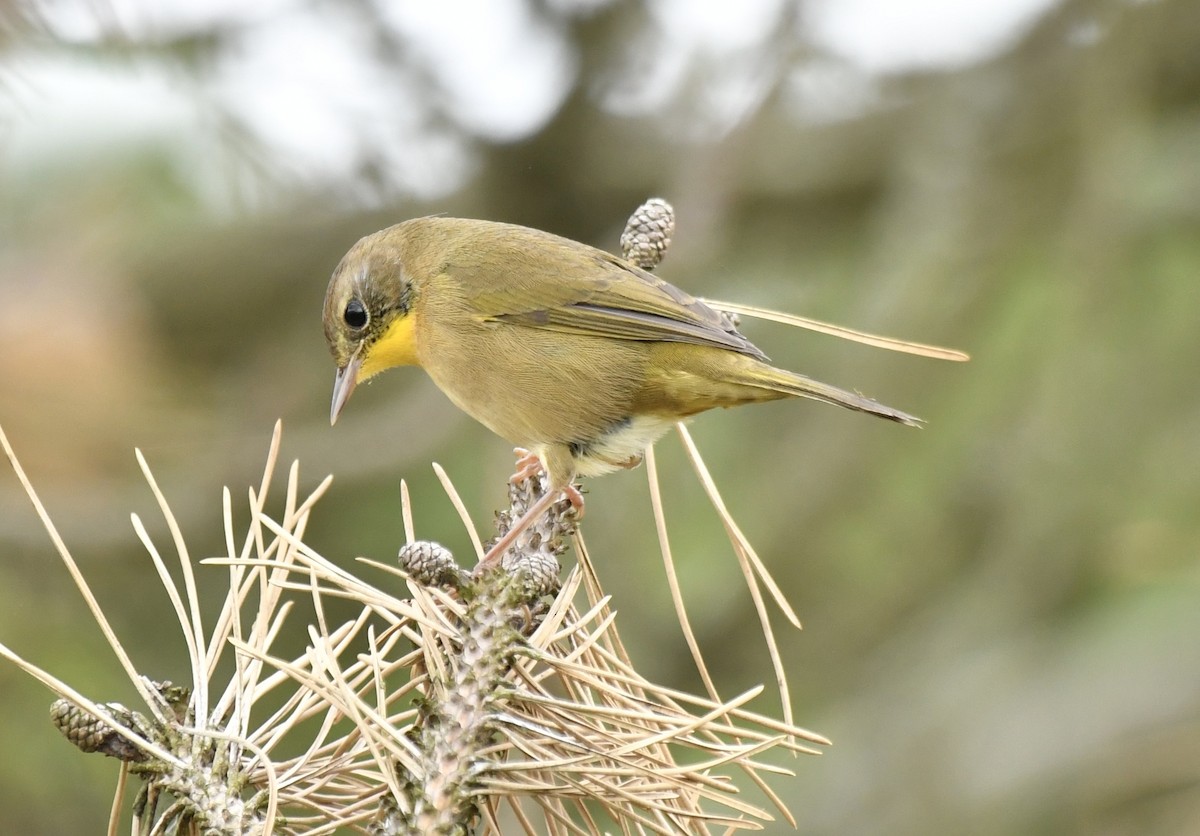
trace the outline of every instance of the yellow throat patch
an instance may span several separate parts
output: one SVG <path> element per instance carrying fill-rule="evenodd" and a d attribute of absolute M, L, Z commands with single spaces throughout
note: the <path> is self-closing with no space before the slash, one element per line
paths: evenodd
<path fill-rule="evenodd" d="M 364 381 L 379 373 L 395 366 L 419 364 L 415 334 L 415 316 L 411 312 L 392 321 L 382 336 L 369 346 L 363 357 L 362 363 L 358 376 L 358 381 Z"/>

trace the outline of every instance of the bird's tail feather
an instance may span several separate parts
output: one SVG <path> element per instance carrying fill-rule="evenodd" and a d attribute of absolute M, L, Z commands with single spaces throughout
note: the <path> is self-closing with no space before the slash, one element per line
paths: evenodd
<path fill-rule="evenodd" d="M 919 427 L 924 423 L 921 419 L 868 398 L 810 378 L 806 376 L 769 366 L 765 366 L 752 376 L 751 384 L 788 395 L 807 398 L 870 414 L 906 425 Z"/>

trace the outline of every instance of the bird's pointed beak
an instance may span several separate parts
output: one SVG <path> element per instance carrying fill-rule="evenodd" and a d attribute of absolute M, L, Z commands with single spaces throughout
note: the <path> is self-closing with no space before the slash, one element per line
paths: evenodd
<path fill-rule="evenodd" d="M 335 424 L 339 414 L 350 397 L 358 382 L 358 377 L 362 362 L 359 353 L 355 352 L 346 365 L 338 369 L 335 378 L 330 417 L 331 426 Z"/>

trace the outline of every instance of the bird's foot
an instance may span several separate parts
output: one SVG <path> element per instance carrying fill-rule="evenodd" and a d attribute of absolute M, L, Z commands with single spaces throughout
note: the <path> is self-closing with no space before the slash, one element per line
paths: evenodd
<path fill-rule="evenodd" d="M 509 484 L 514 485 L 545 473 L 540 457 L 523 447 L 516 447 L 513 451 L 516 457 L 515 470 L 509 479 Z M 582 492 L 573 485 L 568 485 L 563 491 L 564 496 L 570 503 L 575 511 L 578 519 L 583 517 L 584 499 Z M 628 467 L 633 467 L 640 463 L 641 457 L 637 455 L 621 466 Z"/>
<path fill-rule="evenodd" d="M 582 519 L 584 512 L 584 498 L 582 493 L 578 488 L 573 485 L 569 485 L 563 489 L 564 498 L 569 501 L 576 515 L 576 519 Z"/>
<path fill-rule="evenodd" d="M 516 484 L 527 479 L 531 479 L 543 470 L 542 462 L 536 454 L 524 448 L 516 447 L 513 452 L 516 457 L 515 470 L 509 480 L 509 484 Z"/>

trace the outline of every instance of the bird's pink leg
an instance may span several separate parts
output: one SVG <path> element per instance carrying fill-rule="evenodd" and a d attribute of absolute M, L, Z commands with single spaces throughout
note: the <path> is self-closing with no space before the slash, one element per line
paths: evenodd
<path fill-rule="evenodd" d="M 536 501 L 485 554 L 475 571 L 496 563 L 516 543 L 517 539 L 557 501 L 561 498 L 565 498 L 570 502 L 579 518 L 583 515 L 584 500 L 580 491 L 571 484 L 558 490 L 551 488 Z M 512 485 L 538 475 L 543 468 L 538 456 L 523 448 L 515 448 L 514 453 L 517 457 L 516 470 L 509 480 Z"/>

